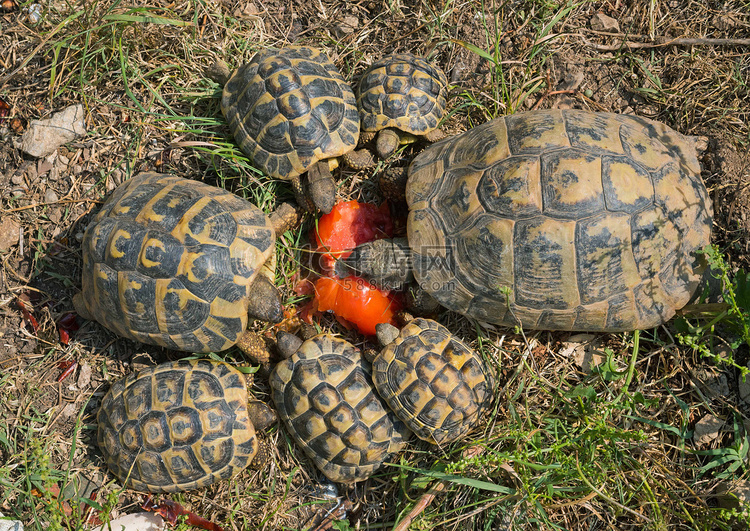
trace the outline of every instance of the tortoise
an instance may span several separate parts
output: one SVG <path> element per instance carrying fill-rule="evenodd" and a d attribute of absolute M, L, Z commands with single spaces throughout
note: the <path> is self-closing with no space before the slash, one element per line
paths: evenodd
<path fill-rule="evenodd" d="M 86 229 L 82 244 L 83 263 L 82 290 L 73 300 L 80 316 L 94 320 L 123 337 L 176 350 L 195 352 L 216 352 L 229 348 L 244 337 L 249 316 L 273 322 L 281 321 L 283 317 L 280 295 L 272 280 L 276 237 L 296 221 L 296 210 L 285 203 L 270 218 L 254 205 L 223 189 L 171 175 L 147 172 L 139 174 L 120 185 L 111 195 Z"/>
<path fill-rule="evenodd" d="M 97 441 L 109 468 L 126 487 L 139 491 L 157 493 L 194 490 L 231 477 L 250 466 L 261 467 L 267 454 L 256 433 L 272 423 L 274 416 L 266 405 L 258 401 L 249 401 L 245 377 L 241 372 L 226 363 L 210 360 L 179 360 L 147 368 L 116 381 L 104 397 L 97 415 L 98 426 Z M 261 425 L 253 423 L 252 419 L 264 419 Z"/>
<path fill-rule="evenodd" d="M 406 193 L 409 208 L 407 244 L 383 241 L 358 247 L 348 260 L 349 266 L 365 276 L 398 274 L 403 281 L 412 268 L 418 284 L 443 306 L 482 322 L 535 329 L 615 332 L 651 328 L 666 322 L 691 299 L 707 263 L 699 252 L 710 242 L 713 208 L 701 178 L 698 157 L 699 139 L 685 136 L 658 122 L 634 116 L 571 110 L 542 110 L 501 117 L 429 147 L 411 162 Z"/>
<path fill-rule="evenodd" d="M 233 135 L 243 152 L 250 157 L 256 166 L 271 177 L 291 181 L 300 206 L 310 206 L 300 182 L 300 175 L 307 173 L 307 193 L 314 206 L 328 214 L 335 203 L 335 185 L 331 171 L 337 167 L 339 158 L 346 158 L 347 163 L 357 169 L 371 164 L 370 158 L 350 153 L 356 148 L 361 130 L 354 92 L 323 50 L 307 46 L 291 46 L 280 49 L 271 48 L 260 51 L 247 63 L 238 68 L 230 77 L 228 68 L 222 63 L 216 63 L 209 75 L 221 82 L 228 78 L 224 86 L 221 107 Z"/>
<path fill-rule="evenodd" d="M 360 144 L 366 144 L 375 138 L 377 155 L 386 160 L 402 145 L 422 139 L 432 143 L 446 136 L 438 127 L 445 113 L 447 104 L 448 82 L 446 75 L 441 69 L 410 53 L 398 53 L 386 56 L 373 63 L 361 76 L 356 92 L 361 124 Z M 392 167 L 383 172 L 379 179 L 379 185 L 386 199 L 399 203 L 404 201 L 403 191 L 407 173 L 403 167 Z M 363 149 L 356 152 L 362 161 L 366 160 Z"/>
<path fill-rule="evenodd" d="M 485 413 L 493 398 L 494 378 L 481 357 L 442 325 L 432 319 L 416 318 L 407 323 L 400 331 L 388 322 L 376 326 L 379 341 L 384 347 L 372 362 L 373 382 L 377 391 L 400 420 L 421 439 L 437 445 L 447 444 L 458 440 L 469 432 Z"/>
<path fill-rule="evenodd" d="M 433 142 L 445 136 L 438 126 L 444 115 L 447 103 L 448 81 L 443 71 L 411 53 L 399 53 L 386 56 L 373 63 L 363 74 L 357 87 L 357 104 L 359 111 L 362 133 L 362 141 L 366 142 L 377 135 L 376 146 L 378 154 L 381 158 L 387 158 L 394 153 L 400 144 L 413 141 L 420 137 Z"/>
<path fill-rule="evenodd" d="M 390 455 L 402 450 L 411 434 L 376 393 L 372 384 L 370 364 L 362 357 L 361 352 L 350 343 L 329 334 L 320 334 L 304 342 L 292 334 L 280 332 L 277 338 L 280 350 L 286 358 L 276 365 L 270 376 L 271 395 L 279 415 L 294 440 L 327 478 L 336 483 L 351 483 L 364 480 L 371 476 Z"/>

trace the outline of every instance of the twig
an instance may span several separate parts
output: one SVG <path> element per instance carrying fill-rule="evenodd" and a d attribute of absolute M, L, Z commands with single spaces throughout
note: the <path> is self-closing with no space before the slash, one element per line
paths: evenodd
<path fill-rule="evenodd" d="M 409 512 L 391 531 L 407 531 L 412 522 L 430 505 L 437 495 L 446 489 L 448 481 L 441 481 L 431 487 L 428 491 L 421 496 L 413 508 Z M 472 457 L 476 457 L 480 455 L 484 452 L 484 447 L 476 445 L 465 449 L 463 453 L 463 458 Z"/>
<path fill-rule="evenodd" d="M 418 517 L 440 492 L 444 491 L 446 487 L 446 482 L 442 481 L 432 487 L 425 493 L 421 496 L 413 508 L 409 512 L 391 531 L 407 531 L 412 522 Z"/>
<path fill-rule="evenodd" d="M 615 51 L 623 48 L 634 49 L 653 48 L 671 46 L 746 46 L 750 47 L 750 39 L 712 38 L 676 38 L 658 37 L 652 42 L 636 42 L 629 40 L 619 40 L 612 44 L 596 44 L 591 42 L 579 33 L 578 35 L 584 40 L 585 44 L 599 51 Z M 641 36 L 635 35 L 631 38 L 638 38 L 647 39 L 647 36 Z M 608 35 L 604 33 L 598 32 L 599 35 Z M 619 36 L 622 34 L 614 34 L 613 35 Z"/>

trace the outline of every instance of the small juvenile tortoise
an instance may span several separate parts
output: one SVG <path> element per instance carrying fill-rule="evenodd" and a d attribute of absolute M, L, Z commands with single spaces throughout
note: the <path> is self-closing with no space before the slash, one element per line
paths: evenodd
<path fill-rule="evenodd" d="M 372 384 L 370 365 L 356 348 L 346 341 L 327 334 L 318 335 L 304 342 L 292 334 L 280 333 L 277 339 L 283 356 L 289 356 L 275 367 L 270 377 L 271 393 L 279 415 L 292 437 L 327 478 L 337 483 L 351 483 L 364 480 L 371 476 L 390 455 L 401 450 L 411 434 L 376 393 Z"/>
<path fill-rule="evenodd" d="M 667 321 L 689 301 L 699 283 L 706 263 L 697 252 L 709 244 L 712 224 L 712 205 L 700 176 L 697 139 L 680 134 L 663 124 L 640 117 L 573 110 L 542 110 L 501 117 L 429 147 L 410 164 L 406 196 L 409 206 L 408 247 L 381 240 L 357 248 L 347 263 L 366 277 L 374 267 L 391 276 L 410 269 L 402 263 L 405 255 L 419 285 L 445 307 L 483 322 L 546 330 L 625 331 L 651 328 Z"/>
<path fill-rule="evenodd" d="M 378 154 L 381 158 L 387 158 L 394 153 L 400 144 L 414 141 L 419 136 L 433 143 L 446 135 L 437 127 L 444 115 L 447 103 L 447 77 L 440 69 L 409 53 L 400 53 L 386 56 L 375 62 L 364 72 L 357 87 L 357 104 L 360 116 L 363 141 L 368 141 L 377 135 L 376 146 Z"/>
<path fill-rule="evenodd" d="M 178 350 L 196 352 L 222 351 L 237 343 L 245 332 L 249 316 L 277 323 L 283 318 L 280 295 L 271 279 L 276 237 L 296 221 L 296 210 L 285 203 L 270 218 L 254 205 L 225 190 L 202 183 L 166 174 L 142 173 L 125 182 L 114 191 L 86 229 L 82 245 L 83 260 L 82 291 L 74 299 L 75 308 L 82 317 L 94 320 L 125 338 Z"/>
<path fill-rule="evenodd" d="M 245 378 L 241 372 L 226 363 L 206 360 L 181 360 L 151 367 L 130 375 L 114 383 L 103 399 L 97 417 L 98 425 L 97 440 L 109 468 L 126 487 L 138 491 L 156 493 L 194 490 L 231 477 L 249 466 L 261 466 L 268 453 L 259 442 L 256 431 L 264 429 L 274 421 L 274 416 L 263 402 L 249 401 Z M 252 424 L 255 419 L 263 419 L 263 424 Z"/>
<path fill-rule="evenodd" d="M 316 207 L 325 213 L 330 212 L 335 202 L 335 183 L 330 172 L 338 166 L 338 158 L 344 156 L 348 164 L 355 168 L 370 164 L 369 159 L 350 153 L 358 143 L 360 126 L 354 93 L 323 50 L 306 46 L 291 46 L 283 49 L 267 49 L 259 52 L 230 76 L 227 66 L 217 62 L 210 75 L 221 82 L 228 78 L 223 90 L 221 107 L 233 135 L 243 152 L 250 157 L 257 167 L 272 177 L 291 181 L 301 207 L 309 207 L 308 196 Z M 307 172 L 307 197 L 300 183 L 300 175 Z"/>
<path fill-rule="evenodd" d="M 362 75 L 356 91 L 361 124 L 360 144 L 365 144 L 376 138 L 376 152 L 381 159 L 388 159 L 401 145 L 413 142 L 420 138 L 432 143 L 446 136 L 438 127 L 445 113 L 447 103 L 448 81 L 441 69 L 410 53 L 400 53 L 386 56 L 372 64 Z M 406 171 L 404 167 L 391 167 L 380 175 L 379 185 L 385 197 L 393 202 L 403 202 Z M 356 152 L 364 161 L 363 149 Z"/>
<path fill-rule="evenodd" d="M 420 438 L 433 444 L 442 445 L 458 440 L 469 432 L 486 412 L 493 398 L 494 378 L 481 357 L 476 352 L 450 333 L 444 326 L 430 319 L 418 318 L 407 323 L 401 330 L 387 323 L 377 325 L 377 335 L 383 349 L 372 362 L 372 375 L 376 390 L 398 417 Z"/>

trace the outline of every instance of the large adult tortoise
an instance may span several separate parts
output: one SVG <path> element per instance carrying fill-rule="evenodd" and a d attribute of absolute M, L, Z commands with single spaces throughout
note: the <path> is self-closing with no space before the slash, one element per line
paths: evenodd
<path fill-rule="evenodd" d="M 258 401 L 248 401 L 246 381 L 242 373 L 226 363 L 206 360 L 182 360 L 151 367 L 130 375 L 114 383 L 103 399 L 97 417 L 98 425 L 97 440 L 109 468 L 126 487 L 139 491 L 155 493 L 193 490 L 233 476 L 250 465 L 259 466 L 266 455 L 255 432 L 267 426 L 254 424 L 252 419 L 267 419 L 264 424 L 273 419 L 265 405 Z"/>
<path fill-rule="evenodd" d="M 370 366 L 358 349 L 345 340 L 326 334 L 320 334 L 304 342 L 290 334 L 280 333 L 278 339 L 279 347 L 286 359 L 277 364 L 270 377 L 271 394 L 279 415 L 295 441 L 327 478 L 334 482 L 350 483 L 364 480 L 371 476 L 390 455 L 402 449 L 411 433 L 388 408 L 374 390 Z"/>
<path fill-rule="evenodd" d="M 256 166 L 270 176 L 291 181 L 300 206 L 308 205 L 307 197 L 324 213 L 330 212 L 335 202 L 335 185 L 331 171 L 337 167 L 339 157 L 346 156 L 347 163 L 356 168 L 370 164 L 370 158 L 351 154 L 359 141 L 360 125 L 354 92 L 323 50 L 307 46 L 292 46 L 281 49 L 270 48 L 259 52 L 246 64 L 237 69 L 231 76 L 225 65 L 217 64 L 212 74 L 219 81 L 229 78 L 224 87 L 221 106 L 232 133 L 243 152 L 250 157 Z M 306 194 L 300 182 L 300 175 L 307 173 L 307 189 Z"/>
<path fill-rule="evenodd" d="M 684 136 L 660 123 L 640 117 L 573 110 L 544 110 L 501 117 L 425 149 L 410 165 L 406 196 L 409 206 L 408 247 L 383 240 L 356 249 L 348 263 L 372 280 L 410 270 L 397 260 L 410 257 L 417 283 L 445 307 L 484 322 L 536 329 L 598 331 L 624 331 L 650 328 L 665 322 L 689 301 L 699 283 L 706 264 L 698 252 L 710 242 L 713 208 L 701 179 L 695 138 Z"/>
<path fill-rule="evenodd" d="M 361 76 L 356 93 L 362 128 L 362 141 L 368 141 L 377 135 L 376 146 L 378 155 L 383 158 L 387 158 L 396 151 L 399 145 L 421 138 L 433 142 L 446 136 L 438 127 L 444 115 L 447 103 L 448 83 L 446 75 L 438 68 L 410 53 L 401 53 L 386 56 L 374 62 Z"/>
<path fill-rule="evenodd" d="M 444 445 L 458 440 L 469 432 L 486 413 L 493 398 L 494 378 L 479 354 L 453 335 L 446 327 L 431 319 L 418 318 L 410 321 L 400 330 L 388 323 L 377 324 L 377 336 L 383 348 L 372 362 L 372 375 L 375 388 L 400 420 L 421 439 L 436 445 Z"/>
<path fill-rule="evenodd" d="M 280 294 L 272 282 L 276 235 L 285 231 L 296 219 L 295 209 L 286 203 L 269 218 L 257 207 L 228 191 L 195 181 L 165 174 L 142 173 L 121 184 L 111 195 L 86 229 L 82 245 L 83 260 L 82 291 L 74 299 L 75 308 L 83 318 L 93 319 L 123 337 L 182 351 L 215 352 L 228 348 L 244 338 L 249 316 L 277 323 L 283 318 Z"/>

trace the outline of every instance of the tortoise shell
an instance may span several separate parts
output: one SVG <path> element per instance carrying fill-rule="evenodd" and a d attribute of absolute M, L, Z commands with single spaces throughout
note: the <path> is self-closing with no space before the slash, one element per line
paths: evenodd
<path fill-rule="evenodd" d="M 400 53 L 387 56 L 375 62 L 363 73 L 357 89 L 357 104 L 363 131 L 373 132 L 392 127 L 414 135 L 424 135 L 437 128 L 445 112 L 447 101 L 447 77 L 442 71 L 420 58 L 408 53 Z"/>
<path fill-rule="evenodd" d="M 324 333 L 305 341 L 293 355 L 276 366 L 270 376 L 271 394 L 279 414 L 293 438 L 320 470 L 333 482 L 350 483 L 367 479 L 391 454 L 402 450 L 410 433 L 385 405 L 373 388 L 370 365 L 363 359 L 359 350 L 346 341 Z"/>
<path fill-rule="evenodd" d="M 694 139 L 681 135 L 665 125 L 640 117 L 573 110 L 546 110 L 501 117 L 425 149 L 410 165 L 406 195 L 409 204 L 408 233 L 417 281 L 445 307 L 485 322 L 555 330 L 622 331 L 655 327 L 671 318 L 693 295 L 705 266 L 697 252 L 710 243 L 712 206 L 700 174 Z"/>
<path fill-rule="evenodd" d="M 115 190 L 86 229 L 82 245 L 83 261 L 81 301 L 89 314 L 104 326 L 124 337 L 177 350 L 197 352 L 221 351 L 233 345 L 247 327 L 250 287 L 260 269 L 274 254 L 275 233 L 270 220 L 260 209 L 227 191 L 198 182 L 170 175 L 143 173 L 125 182 Z"/>
<path fill-rule="evenodd" d="M 450 333 L 447 328 L 432 320 L 417 318 L 408 323 L 393 342 L 387 345 L 373 361 L 372 371 L 374 384 L 378 392 L 399 418 L 420 438 L 434 444 L 446 444 L 457 440 L 468 432 L 481 417 L 492 400 L 494 383 L 493 378 L 482 359 L 476 352 Z"/>
<path fill-rule="evenodd" d="M 145 492 L 175 492 L 200 488 L 230 477 L 246 468 L 259 449 L 254 427 L 248 418 L 246 381 L 242 373 L 225 363 L 205 360 L 181 360 L 155 366 L 130 375 L 114 383 L 103 399 L 98 415 L 98 444 L 110 469 L 126 487 Z"/>
<path fill-rule="evenodd" d="M 258 52 L 249 62 L 236 70 L 224 87 L 221 107 L 234 137 L 245 154 L 251 158 L 256 166 L 272 177 L 283 179 L 290 179 L 305 172 L 318 161 L 340 156 L 354 149 L 358 143 L 360 126 L 354 93 L 324 51 L 308 46 L 293 46 L 281 49 L 269 49 Z"/>

